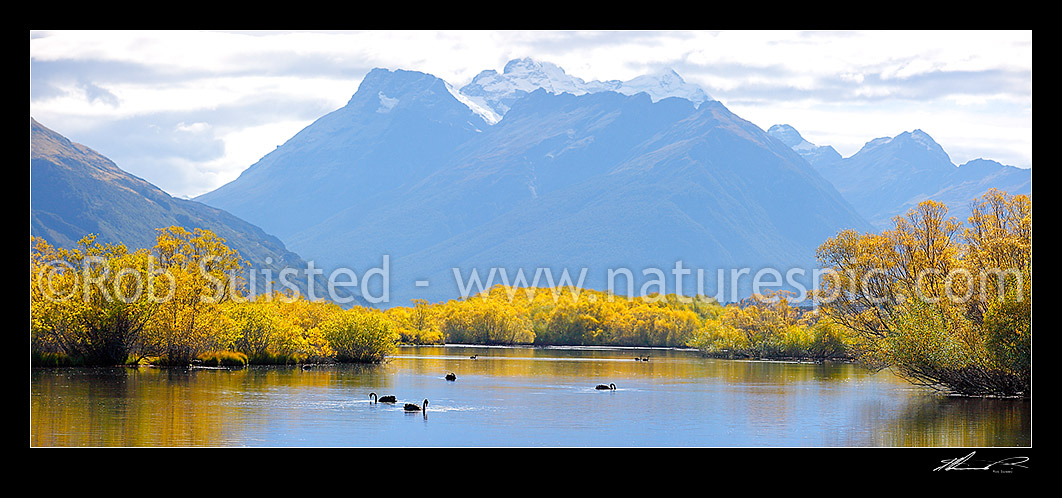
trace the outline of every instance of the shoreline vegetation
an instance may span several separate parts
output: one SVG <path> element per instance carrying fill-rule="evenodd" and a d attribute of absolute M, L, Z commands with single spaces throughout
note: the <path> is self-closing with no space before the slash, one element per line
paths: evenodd
<path fill-rule="evenodd" d="M 821 244 L 817 257 L 833 278 L 823 283 L 815 309 L 792 306 L 792 292 L 770 291 L 724 306 L 711 297 L 669 294 L 629 297 L 588 289 L 495 286 L 479 295 L 437 303 L 416 300 L 410 305 L 385 309 L 350 307 L 280 293 L 248 298 L 232 278 L 246 263 L 211 231 L 158 228 L 155 248 L 130 251 L 122 244 L 100 244 L 90 234 L 73 249 L 55 248 L 42 238 L 30 237 L 30 316 L 31 364 L 35 367 L 137 365 L 218 367 L 384 361 L 400 345 L 446 345 L 598 346 L 692 348 L 711 358 L 825 362 L 858 362 L 872 369 L 891 369 L 910 381 L 951 394 L 979 396 L 1031 396 L 1031 199 L 992 191 L 977 201 L 966 226 L 948 217 L 944 205 L 927 200 L 896 221 L 896 228 L 873 235 L 845 231 Z M 1003 268 L 991 278 L 954 278 Z"/>

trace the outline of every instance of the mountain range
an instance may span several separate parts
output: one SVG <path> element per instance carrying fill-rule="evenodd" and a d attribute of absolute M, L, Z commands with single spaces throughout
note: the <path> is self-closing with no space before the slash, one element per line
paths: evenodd
<path fill-rule="evenodd" d="M 555 67 L 516 61 L 501 75 L 484 72 L 459 92 L 438 77 L 414 71 L 375 69 L 367 74 L 347 105 L 317 120 L 243 172 L 239 178 L 195 200 L 229 211 L 282 238 L 293 250 L 325 267 L 360 269 L 381 264 L 385 254 L 391 266 L 391 303 L 405 304 L 410 298 L 442 299 L 463 294 L 460 283 L 474 270 L 483 277 L 523 271 L 528 280 L 548 267 L 555 278 L 566 269 L 574 279 L 585 268 L 584 287 L 607 287 L 607 270 L 627 270 L 640 279 L 655 268 L 670 278 L 677 264 L 705 272 L 703 291 L 719 290 L 717 271 L 745 268 L 812 268 L 815 247 L 842 227 L 869 230 L 870 226 L 799 154 L 701 92 L 699 99 L 689 100 L 690 87 L 666 72 L 656 92 L 618 92 L 617 85 L 561 78 L 561 84 L 545 85 L 563 75 Z M 699 291 L 689 278 L 681 289 L 687 293 Z M 667 87 L 680 93 L 669 97 Z"/>
<path fill-rule="evenodd" d="M 249 260 L 349 270 L 368 295 L 386 298 L 379 306 L 404 305 L 417 298 L 435 301 L 471 294 L 493 283 L 517 283 L 518 271 L 530 285 L 570 284 L 634 294 L 657 291 L 709 294 L 731 302 L 750 293 L 758 270 L 774 269 L 763 282 L 809 287 L 816 247 L 840 230 L 875 231 L 925 197 L 945 201 L 955 215 L 990 187 L 1031 195 L 1031 172 L 982 159 L 955 167 L 941 147 L 921 130 L 870 141 L 855 155 L 844 159 L 831 147 L 811 144 L 789 125 L 776 125 L 764 132 L 670 70 L 625 81 L 583 81 L 548 63 L 516 58 L 500 72 L 484 71 L 460 89 L 435 76 L 417 71 L 377 68 L 367 74 L 345 106 L 322 116 L 220 188 L 191 200 L 174 199 L 83 146 L 73 144 L 32 121 L 31 157 L 31 232 L 68 242 L 90 231 L 135 246 L 151 246 L 155 228 L 172 224 L 213 228 Z M 367 272 L 382 269 L 385 279 L 369 281 Z M 787 270 L 803 271 L 790 281 Z"/>
<path fill-rule="evenodd" d="M 767 132 L 790 146 L 801 155 L 848 200 L 858 212 L 878 229 L 890 228 L 894 217 L 903 215 L 923 200 L 932 199 L 947 204 L 951 216 L 964 223 L 971 213 L 970 204 L 992 187 L 1012 194 L 1032 195 L 1032 170 L 1010 166 L 986 159 L 975 159 L 960 165 L 954 164 L 944 149 L 925 132 L 919 129 L 894 136 L 872 139 L 851 157 L 843 158 L 831 146 L 818 146 L 807 141 L 790 125 L 773 125 Z"/>

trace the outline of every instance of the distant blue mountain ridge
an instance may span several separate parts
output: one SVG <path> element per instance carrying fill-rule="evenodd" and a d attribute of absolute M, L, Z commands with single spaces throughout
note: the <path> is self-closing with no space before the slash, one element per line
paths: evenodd
<path fill-rule="evenodd" d="M 824 178 L 830 181 L 858 212 L 878 229 L 890 228 L 894 217 L 903 215 L 922 201 L 929 199 L 941 202 L 948 206 L 949 214 L 964 223 L 969 216 L 971 203 L 993 188 L 1015 195 L 1032 195 L 1032 169 L 1009 166 L 988 159 L 976 159 L 956 166 L 941 146 L 922 130 L 904 132 L 894 137 L 881 137 L 869 141 L 854 155 L 844 158 L 831 147 L 811 144 L 789 125 L 773 125 L 767 132 L 800 153 Z"/>

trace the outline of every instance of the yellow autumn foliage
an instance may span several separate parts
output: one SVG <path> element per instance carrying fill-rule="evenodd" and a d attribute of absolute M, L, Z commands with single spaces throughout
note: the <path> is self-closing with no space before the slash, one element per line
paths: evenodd
<path fill-rule="evenodd" d="M 980 395 L 1028 395 L 1031 384 L 1031 199 L 1022 195 L 1009 196 L 993 189 L 976 202 L 965 225 L 948 216 L 945 205 L 925 200 L 905 216 L 896 218 L 894 228 L 877 235 L 842 232 L 819 247 L 819 260 L 831 271 L 818 297 L 825 315 L 851 333 L 859 358 L 875 368 L 891 368 L 914 382 L 956 393 Z"/>

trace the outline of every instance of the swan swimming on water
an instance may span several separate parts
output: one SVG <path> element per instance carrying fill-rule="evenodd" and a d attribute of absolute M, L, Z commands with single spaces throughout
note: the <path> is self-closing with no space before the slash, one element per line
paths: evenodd
<path fill-rule="evenodd" d="M 418 405 L 411 403 L 406 403 L 404 406 L 404 410 L 410 412 L 421 411 L 422 407 Z M 425 412 L 428 405 L 428 399 L 423 400 L 423 409 Z"/>
<path fill-rule="evenodd" d="M 608 385 L 600 384 L 595 387 L 595 389 L 600 390 L 616 390 L 616 386 L 613 382 Z"/>
<path fill-rule="evenodd" d="M 377 395 L 374 391 L 368 394 L 370 398 L 373 398 L 373 402 L 395 403 L 397 400 L 395 396 L 391 395 L 379 397 L 377 400 Z"/>
<path fill-rule="evenodd" d="M 456 376 L 455 374 L 451 372 L 445 376 L 445 379 L 449 381 L 454 381 L 456 380 Z"/>

